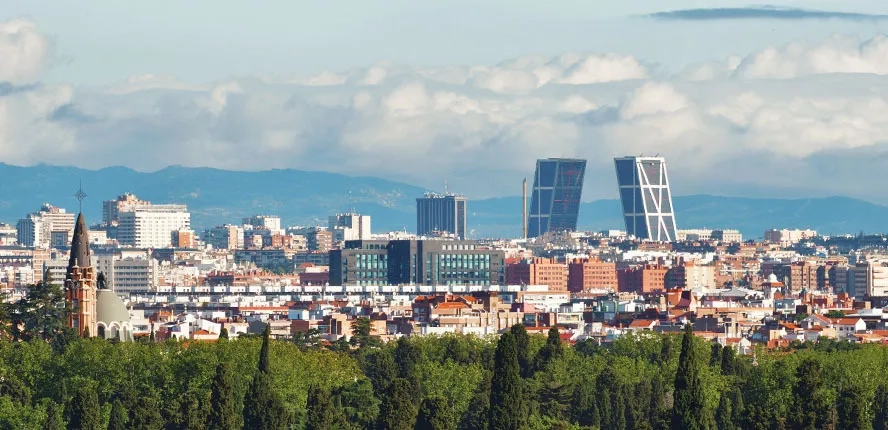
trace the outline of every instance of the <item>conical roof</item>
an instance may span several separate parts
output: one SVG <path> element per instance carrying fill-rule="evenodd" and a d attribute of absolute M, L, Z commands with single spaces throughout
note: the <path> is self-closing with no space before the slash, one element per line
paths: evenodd
<path fill-rule="evenodd" d="M 88 230 L 82 212 L 77 217 L 72 238 L 68 268 L 77 267 L 87 267 L 91 265 L 90 258 L 90 252 L 88 234 Z"/>

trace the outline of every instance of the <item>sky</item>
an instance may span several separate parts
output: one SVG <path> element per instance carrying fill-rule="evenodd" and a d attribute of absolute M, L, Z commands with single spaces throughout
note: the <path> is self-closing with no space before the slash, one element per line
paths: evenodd
<path fill-rule="evenodd" d="M 738 1 L 626 0 L 619 2 L 498 0 L 297 2 L 270 0 L 253 7 L 237 1 L 63 2 L 40 0 L 5 0 L 0 12 L 0 162 L 21 165 L 45 163 L 97 168 L 118 164 L 147 172 L 175 164 L 245 170 L 292 168 L 384 177 L 437 190 L 444 184 L 473 198 L 516 195 L 521 178 L 531 176 L 536 158 L 575 156 L 589 159 L 584 200 L 617 197 L 612 157 L 636 154 L 667 156 L 674 193 L 783 197 L 850 196 L 888 204 L 888 192 L 882 188 L 888 168 L 888 4 L 882 0 L 785 1 L 754 5 Z"/>

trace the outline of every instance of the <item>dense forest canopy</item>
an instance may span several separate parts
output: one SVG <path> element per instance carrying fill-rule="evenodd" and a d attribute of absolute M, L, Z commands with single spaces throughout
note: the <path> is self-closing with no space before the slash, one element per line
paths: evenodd
<path fill-rule="evenodd" d="M 484 338 L 456 335 L 403 338 L 385 345 L 358 331 L 353 341 L 321 345 L 315 336 L 268 341 L 266 336 L 214 342 L 114 343 L 99 339 L 58 338 L 17 333 L 19 340 L 0 341 L 0 427 L 19 429 L 104 428 L 186 429 L 251 428 L 336 429 L 580 429 L 853 429 L 884 428 L 888 409 L 888 347 L 842 343 L 801 344 L 788 351 L 758 351 L 754 359 L 689 334 L 665 335 L 649 332 L 626 336 L 602 347 L 590 339 L 569 347 L 553 329 L 548 336 L 531 335 L 519 325 L 498 337 Z M 46 330 L 45 325 L 33 324 L 31 330 Z"/>

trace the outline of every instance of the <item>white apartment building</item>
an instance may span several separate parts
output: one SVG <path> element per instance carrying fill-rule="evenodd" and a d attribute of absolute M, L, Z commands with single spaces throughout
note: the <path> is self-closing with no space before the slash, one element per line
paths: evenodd
<path fill-rule="evenodd" d="M 115 200 L 103 201 L 103 223 L 106 225 L 118 225 L 119 221 L 119 214 L 122 212 L 132 211 L 134 208 L 148 206 L 152 204 L 148 201 L 144 201 L 140 200 L 134 195 L 130 193 L 124 193 Z"/>
<path fill-rule="evenodd" d="M 779 244 L 785 246 L 795 244 L 803 240 L 809 239 L 817 236 L 817 232 L 809 229 L 802 230 L 796 229 L 792 230 L 786 229 L 779 230 L 775 229 L 769 229 L 764 234 L 764 240 L 767 242 Z"/>
<path fill-rule="evenodd" d="M 371 240 L 371 217 L 354 213 L 341 213 L 329 217 L 329 229 L 333 234 L 333 240 L 339 242 L 349 240 Z"/>
<path fill-rule="evenodd" d="M 685 229 L 683 230 L 678 230 L 676 234 L 676 241 L 709 241 L 712 235 L 713 230 L 709 229 Z"/>
<path fill-rule="evenodd" d="M 279 217 L 270 215 L 254 215 L 254 216 L 243 218 L 243 224 L 252 227 L 261 229 L 263 228 L 269 230 L 273 234 L 283 234 L 283 230 L 281 228 L 281 221 Z"/>
<path fill-rule="evenodd" d="M 159 205 L 137 206 L 128 211 L 119 213 L 118 241 L 121 245 L 142 248 L 163 248 L 172 246 L 172 231 L 190 230 L 190 214 L 184 204 L 165 204 Z"/>
<path fill-rule="evenodd" d="M 128 252 L 124 250 L 118 254 L 101 254 L 92 256 L 92 263 L 97 271 L 104 274 L 107 287 L 118 293 L 128 293 L 134 291 L 149 291 L 154 289 L 158 283 L 159 273 L 157 260 L 150 258 L 147 252 Z"/>
<path fill-rule="evenodd" d="M 53 245 L 53 234 L 55 233 L 56 241 L 69 240 L 73 232 L 75 220 L 74 214 L 68 213 L 64 209 L 53 206 L 47 203 L 42 206 L 39 210 L 19 220 L 16 227 L 18 243 L 23 246 L 47 249 Z"/>

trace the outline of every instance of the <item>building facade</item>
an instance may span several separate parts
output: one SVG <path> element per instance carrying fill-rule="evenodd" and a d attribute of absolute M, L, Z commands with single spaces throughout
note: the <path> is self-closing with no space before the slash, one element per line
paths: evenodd
<path fill-rule="evenodd" d="M 185 205 L 177 204 L 139 206 L 118 214 L 119 227 L 118 232 L 118 241 L 121 245 L 142 248 L 163 248 L 172 246 L 172 232 L 190 229 L 190 215 Z"/>
<path fill-rule="evenodd" d="M 581 292 L 593 290 L 605 290 L 610 289 L 616 291 L 618 286 L 616 268 L 615 262 L 607 262 L 597 259 L 575 259 L 568 264 L 568 290 L 572 292 Z"/>
<path fill-rule="evenodd" d="M 329 229 L 333 234 L 333 240 L 336 242 L 341 242 L 349 240 L 369 240 L 371 236 L 371 220 L 370 216 L 362 215 L 353 212 L 349 213 L 341 213 L 329 217 Z"/>
<path fill-rule="evenodd" d="M 417 199 L 417 235 L 422 236 L 430 236 L 440 233 L 449 233 L 460 239 L 467 239 L 467 198 L 451 193 L 440 194 L 434 193 L 427 193 L 422 197 Z"/>
<path fill-rule="evenodd" d="M 62 242 L 61 247 L 67 246 L 72 236 L 75 225 L 74 213 L 66 213 L 65 209 L 56 207 L 49 204 L 43 204 L 39 210 L 19 220 L 16 227 L 18 243 L 23 246 L 47 249 Z"/>
<path fill-rule="evenodd" d="M 586 161 L 581 159 L 551 158 L 538 160 L 535 171 L 527 229 L 527 238 L 534 238 L 551 231 L 576 231 L 578 214 L 582 193 Z"/>
<path fill-rule="evenodd" d="M 615 165 L 624 219 L 628 234 L 640 239 L 663 242 L 677 241 L 677 231 L 665 158 L 661 157 L 624 157 L 615 159 Z"/>
<path fill-rule="evenodd" d="M 506 266 L 505 274 L 506 284 L 511 285 L 547 285 L 550 291 L 566 291 L 568 288 L 568 267 L 566 263 L 560 262 L 553 258 L 533 258 L 510 264 Z"/>
<path fill-rule="evenodd" d="M 474 241 L 434 240 L 372 240 L 370 241 L 347 241 L 343 249 L 330 251 L 330 281 L 332 285 L 474 285 L 480 286 L 499 285 L 504 282 L 505 251 L 484 249 Z"/>
<path fill-rule="evenodd" d="M 139 207 L 149 206 L 152 204 L 148 201 L 143 201 L 137 198 L 134 194 L 129 193 L 125 193 L 118 196 L 116 200 L 103 201 L 103 224 L 107 226 L 116 226 L 119 222 L 119 214 L 122 212 L 127 212 Z"/>

